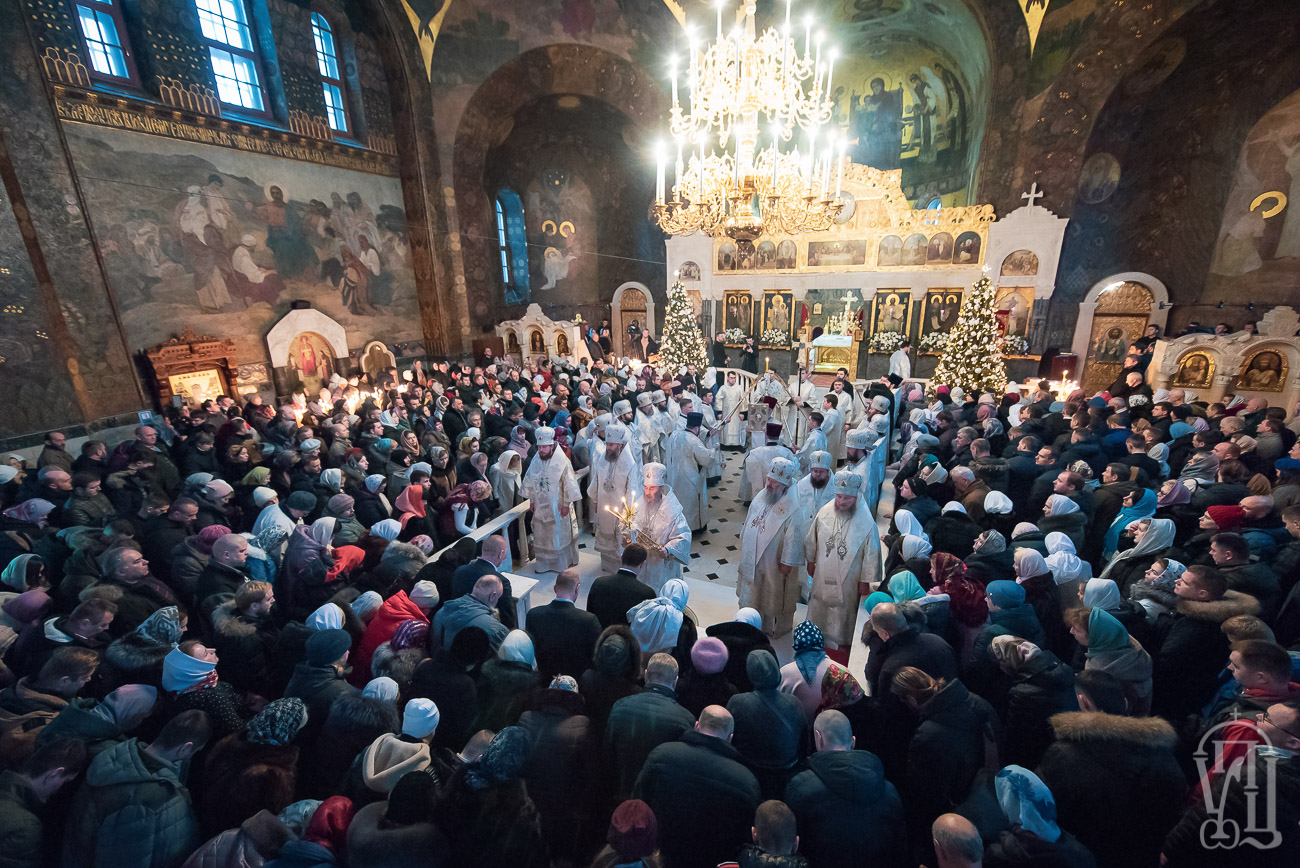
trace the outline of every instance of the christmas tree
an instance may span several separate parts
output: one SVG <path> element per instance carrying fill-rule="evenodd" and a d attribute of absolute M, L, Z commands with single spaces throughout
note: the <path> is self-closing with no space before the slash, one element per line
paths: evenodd
<path fill-rule="evenodd" d="M 694 365 L 698 371 L 704 371 L 707 367 L 705 344 L 697 323 L 691 302 L 680 281 L 676 281 L 670 289 L 667 309 L 660 350 L 661 363 L 665 370 L 674 375 L 688 365 Z"/>
<path fill-rule="evenodd" d="M 1006 367 L 1001 353 L 1002 337 L 995 314 L 994 290 L 988 277 L 981 277 L 964 300 L 956 323 L 949 334 L 945 350 L 932 377 L 932 383 L 962 388 L 966 393 L 975 393 L 984 389 L 999 391 L 1007 385 Z"/>

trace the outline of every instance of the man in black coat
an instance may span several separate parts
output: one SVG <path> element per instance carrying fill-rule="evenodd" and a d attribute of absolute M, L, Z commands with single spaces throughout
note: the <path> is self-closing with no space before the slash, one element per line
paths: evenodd
<path fill-rule="evenodd" d="M 602 629 L 612 625 L 628 625 L 627 611 L 640 602 L 652 599 L 656 596 L 651 588 L 638 579 L 647 557 L 647 549 L 639 543 L 632 543 L 625 548 L 621 558 L 621 566 L 616 574 L 596 578 L 588 594 L 587 611 L 596 616 Z"/>
<path fill-rule="evenodd" d="M 761 798 L 758 781 L 741 760 L 739 752 L 730 744 L 734 723 L 730 714 L 720 706 L 707 706 L 694 727 L 677 740 L 655 748 L 648 757 L 635 785 L 636 794 L 652 808 L 658 822 L 660 850 L 666 868 L 688 868 L 721 864 L 734 856 L 751 838 L 752 823 Z"/>
<path fill-rule="evenodd" d="M 189 536 L 194 533 L 193 526 L 199 514 L 199 507 L 196 501 L 187 497 L 180 497 L 173 501 L 167 513 L 148 520 L 140 537 L 141 548 L 146 558 L 154 564 L 156 574 L 165 581 L 170 577 L 170 557 L 173 550 Z"/>
<path fill-rule="evenodd" d="M 885 777 L 881 763 L 875 755 L 865 750 L 854 750 L 855 741 L 849 720 L 838 710 L 825 710 L 818 715 L 814 724 L 815 754 L 808 758 L 808 769 L 793 778 L 787 787 L 783 801 L 795 812 L 803 853 L 812 868 L 839 868 L 845 866 L 896 865 L 903 863 L 907 849 L 903 810 L 898 791 Z"/>
<path fill-rule="evenodd" d="M 510 630 L 518 628 L 516 600 L 513 596 L 510 581 L 500 571 L 499 566 L 509 554 L 509 545 L 503 536 L 494 534 L 483 541 L 480 555 L 472 561 L 457 568 L 452 577 L 452 599 L 464 596 L 472 592 L 477 581 L 485 575 L 495 575 L 502 583 L 503 593 L 497 603 L 498 614 L 501 622 Z"/>
<path fill-rule="evenodd" d="M 533 639 L 538 670 L 548 680 L 558 675 L 569 675 L 577 680 L 592 664 L 595 645 L 603 627 L 595 616 L 576 607 L 580 586 L 577 570 L 571 568 L 560 572 L 555 583 L 555 601 L 528 611 L 526 629 Z"/>
<path fill-rule="evenodd" d="M 1101 554 L 1105 534 L 1123 507 L 1123 500 L 1135 488 L 1129 480 L 1127 464 L 1111 463 L 1103 471 L 1100 485 L 1093 493 L 1093 513 L 1087 529 L 1084 549 L 1079 552 L 1081 557 L 1091 562 L 1098 573 L 1105 564 Z"/>
<path fill-rule="evenodd" d="M 644 674 L 645 688 L 642 692 L 620 699 L 612 705 L 605 731 L 605 751 L 615 777 L 616 803 L 630 799 L 638 775 L 651 751 L 662 744 L 674 741 L 695 724 L 694 716 L 677 702 L 675 689 L 678 672 L 677 662 L 670 654 L 658 653 L 651 657 Z"/>
<path fill-rule="evenodd" d="M 1042 442 L 1036 436 L 1024 436 L 1018 441 L 1016 454 L 1007 461 L 1007 494 L 1015 505 L 1017 517 L 1023 518 L 1029 515 L 1028 501 L 1033 482 L 1041 472 L 1036 463 L 1036 456 Z"/>

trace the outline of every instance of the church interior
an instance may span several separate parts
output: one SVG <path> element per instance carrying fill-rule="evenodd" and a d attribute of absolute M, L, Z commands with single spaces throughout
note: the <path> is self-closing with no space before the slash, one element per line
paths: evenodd
<path fill-rule="evenodd" d="M 1032 394 L 1044 397 L 1034 421 L 1072 404 L 1106 413 L 1138 354 L 1153 405 L 1183 394 L 1283 438 L 1300 412 L 1300 2 L 1298 0 L 0 0 L 0 454 L 33 481 L 54 435 L 76 457 L 84 444 L 108 444 L 107 470 L 153 425 L 177 457 L 190 411 L 233 422 L 242 406 L 311 430 L 226 480 L 261 510 L 260 491 L 279 490 L 291 537 L 336 501 L 320 494 L 331 469 L 413 440 L 401 485 L 438 450 L 498 492 L 517 447 L 524 475 L 541 446 L 535 411 L 523 427 L 492 424 L 508 414 L 500 391 L 470 399 L 469 380 L 514 383 L 518 403 L 569 423 L 561 453 L 578 453 L 572 559 L 580 609 L 598 578 L 615 571 L 601 546 L 599 519 L 614 511 L 587 488 L 611 441 L 598 416 L 637 413 L 637 397 L 677 412 L 682 384 L 718 430 L 741 427 L 735 399 L 723 403 L 734 372 L 746 420 L 734 443 L 724 431 L 699 493 L 703 527 L 691 518 L 689 558 L 676 567 L 704 627 L 732 620 L 743 592 L 749 452 L 787 446 L 801 479 L 834 412 L 829 477 L 847 460 L 884 549 L 870 551 L 891 564 L 914 537 L 896 517 L 920 487 L 914 435 L 941 441 L 949 491 L 966 463 L 935 422 L 946 406 L 955 355 L 1002 359 L 995 387 L 1001 457 L 1013 460 Z M 510 540 L 505 564 L 524 612 L 561 603 L 572 587 L 528 553 L 539 517 L 516 482 L 485 532 L 432 533 L 425 570 L 458 536 Z M 1282 521 L 1300 538 L 1300 450 L 1250 462 L 1283 544 Z M 542 812 L 551 860 L 496 862 L 570 867 L 704 864 L 684 858 L 590 862 L 601 827 L 557 836 L 568 815 Z M 825 625 L 828 655 L 863 684 L 880 674 L 867 607 L 848 603 L 851 642 Z M 923 833 L 894 858 L 852 864 L 968 866 Z M 1300 648 L 1300 550 L 1274 608 Z M 423 413 L 449 448 L 422 443 L 394 406 L 428 387 Z M 1094 847 L 1059 866 L 1212 864 L 1185 858 L 1154 862 Z M 1163 472 L 1140 483 L 1161 520 L 1177 436 L 1149 461 Z M 643 459 L 670 466 L 671 427 L 654 449 L 628 420 L 639 479 Z M 786 678 L 804 653 L 797 628 L 768 643 Z M 803 565 L 792 624 L 813 624 L 816 578 Z M 320 481 L 299 485 L 296 450 L 325 441 Z M 1041 445 L 1069 476 L 1069 412 Z M 360 512 L 370 475 L 343 470 L 338 494 Z M 386 500 L 381 524 L 425 520 L 425 506 Z M 464 408 L 444 394 L 446 363 L 467 365 Z M 457 435 L 503 439 L 488 470 Z M 1044 519 L 1044 496 L 1023 516 L 1012 475 L 992 491 L 1010 493 L 1018 520 Z M 985 305 L 990 347 L 959 346 Z M 1288 800 L 1286 846 L 1299 854 L 1300 797 Z M 780 408 L 774 437 L 756 422 L 764 396 Z M 1117 555 L 1113 540 L 1091 555 L 1093 577 Z M 693 346 L 669 352 L 670 330 L 688 325 Z M 1141 852 L 1157 856 L 1180 811 Z M 304 486 L 322 508 L 289 512 Z M 872 447 L 849 449 L 854 427 L 873 433 Z M 445 414 L 480 413 L 453 434 Z M 1197 533 L 1195 516 L 1179 523 L 1179 543 Z M 0 525 L 0 570 L 14 558 Z M 573 393 L 553 406 L 561 372 Z M 1300 687 L 1286 698 L 1300 728 Z"/>

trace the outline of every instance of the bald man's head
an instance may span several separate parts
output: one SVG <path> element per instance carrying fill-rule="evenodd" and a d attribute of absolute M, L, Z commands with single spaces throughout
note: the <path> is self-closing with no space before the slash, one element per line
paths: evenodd
<path fill-rule="evenodd" d="M 695 727 L 697 732 L 730 742 L 734 729 L 734 720 L 732 716 L 724 707 L 716 705 L 709 705 L 701 713 Z"/>
<path fill-rule="evenodd" d="M 818 715 L 814 723 L 814 732 L 815 744 L 818 751 L 848 751 L 854 748 L 855 740 L 849 720 L 842 712 L 835 710 L 825 710 Z"/>
<path fill-rule="evenodd" d="M 236 568 L 242 567 L 246 563 L 248 552 L 248 541 L 242 536 L 234 533 L 224 535 L 215 541 L 212 548 L 212 558 L 224 566 Z"/>
<path fill-rule="evenodd" d="M 499 578 L 490 574 L 479 578 L 473 587 L 472 594 L 478 600 L 490 606 L 494 606 L 499 599 L 503 592 L 503 586 Z"/>
<path fill-rule="evenodd" d="M 984 852 L 983 842 L 977 829 L 969 820 L 957 814 L 947 813 L 937 818 L 932 825 L 932 835 L 939 868 L 969 868 L 981 865 Z"/>
<path fill-rule="evenodd" d="M 499 567 L 503 561 L 508 550 L 508 544 L 504 538 L 498 535 L 492 535 L 483 540 L 481 556 L 486 560 Z"/>

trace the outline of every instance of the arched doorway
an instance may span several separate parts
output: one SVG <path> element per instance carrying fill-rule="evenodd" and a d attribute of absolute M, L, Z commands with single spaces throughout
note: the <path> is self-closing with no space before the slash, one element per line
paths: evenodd
<path fill-rule="evenodd" d="M 1130 345 L 1142 336 L 1150 320 L 1155 301 L 1155 294 L 1150 286 L 1135 279 L 1114 280 L 1098 293 L 1090 316 L 1091 324 L 1087 332 L 1081 388 L 1089 395 L 1108 387 L 1119 374 Z M 1076 329 L 1076 344 L 1083 325 L 1083 311 Z"/>
<path fill-rule="evenodd" d="M 611 304 L 611 325 L 614 332 L 612 336 L 615 352 L 621 357 L 639 357 L 643 354 L 640 346 L 633 347 L 628 337 L 628 330 L 634 323 L 640 334 L 648 333 L 657 334 L 656 330 L 654 306 L 647 287 L 640 283 L 630 282 L 619 287 L 614 294 Z"/>

